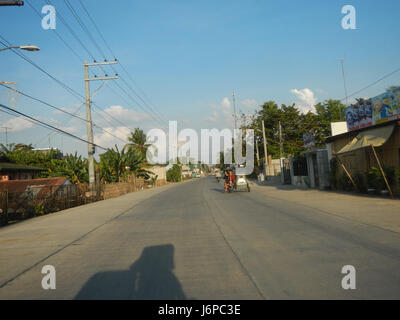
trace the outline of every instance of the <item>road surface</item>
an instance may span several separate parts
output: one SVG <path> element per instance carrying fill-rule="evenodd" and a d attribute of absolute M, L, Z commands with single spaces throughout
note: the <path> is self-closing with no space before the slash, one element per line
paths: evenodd
<path fill-rule="evenodd" d="M 38 218 L 0 229 L 0 299 L 7 299 L 384 299 L 400 299 L 400 234 L 326 213 L 322 211 L 290 202 L 290 190 L 287 201 L 269 198 L 257 190 L 227 194 L 223 193 L 223 185 L 216 182 L 215 178 L 208 177 L 148 191 L 144 191 Z M 44 290 L 41 285 L 42 277 L 41 270 L 44 265 L 53 265 L 56 270 L 56 290 Z M 341 285 L 344 276 L 341 272 L 344 265 L 353 265 L 356 270 L 356 290 L 344 290 Z"/>

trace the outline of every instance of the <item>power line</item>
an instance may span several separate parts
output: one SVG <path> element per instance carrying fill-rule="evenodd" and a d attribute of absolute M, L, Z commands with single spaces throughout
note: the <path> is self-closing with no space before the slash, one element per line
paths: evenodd
<path fill-rule="evenodd" d="M 64 130 L 60 129 L 42 121 L 16 110 L 6 106 L 0 103 L 0 107 L 10 112 L 7 112 L 6 113 L 12 112 L 10 113 L 15 113 L 28 119 L 35 122 L 35 123 L 45 127 L 48 129 L 54 130 L 71 137 L 77 140 L 79 140 L 83 142 L 88 144 L 92 144 L 93 146 L 98 147 L 104 150 L 108 149 L 94 143 L 92 143 Z"/>
<path fill-rule="evenodd" d="M 393 71 L 387 74 L 370 84 L 349 95 L 348 97 L 351 97 L 358 94 L 363 91 L 373 86 L 383 80 L 400 71 L 400 68 L 398 68 Z M 346 99 L 347 98 L 344 98 L 340 100 L 342 101 Z"/>
<path fill-rule="evenodd" d="M 84 99 L 86 98 L 80 94 L 76 91 L 71 88 L 67 85 L 53 76 L 45 70 L 39 66 L 30 59 L 25 56 L 16 50 L 12 49 L 11 49 L 13 52 L 22 58 L 42 72 L 44 73 L 55 81 L 70 93 L 76 97 Z M 121 121 L 117 119 L 109 114 L 107 112 L 92 101 L 92 104 L 102 111 L 103 113 L 107 115 L 111 118 L 120 123 L 131 131 L 135 131 Z M 5 42 L 10 44 L 5 38 L 0 35 L 0 39 L 1 37 Z M 4 42 L 0 41 L 0 43 L 6 46 Z M 100 116 L 105 120 L 103 116 L 101 114 Z"/>
<path fill-rule="evenodd" d="M 117 119 L 109 114 L 103 109 L 98 106 L 93 102 L 92 103 L 93 105 L 99 109 L 105 114 L 112 119 L 132 131 L 134 131 L 132 129 L 121 121 Z M 93 40 L 95 42 L 94 38 L 93 38 L 88 30 L 84 25 L 84 24 L 77 14 L 75 10 L 73 9 L 71 4 L 68 2 L 71 8 L 70 7 L 71 12 L 73 11 L 74 16 L 81 25 L 81 26 L 90 36 Z M 61 19 L 63 23 L 68 29 L 71 33 L 81 44 L 82 46 L 82 43 L 79 38 L 73 31 L 64 18 Z M 56 34 L 62 41 L 75 55 L 82 62 L 83 60 L 67 43 L 56 31 Z M 154 117 L 140 106 L 137 101 L 133 99 L 133 101 L 141 107 L 145 113 L 147 113 L 154 119 L 152 120 L 158 121 Z M 83 46 L 89 54 L 93 57 L 93 56 L 89 50 L 84 46 Z M 36 11 L 32 5 L 30 5 L 33 10 L 38 14 L 40 15 L 37 10 Z M 101 118 L 108 122 L 101 114 L 99 114 Z M 49 4 L 51 4 L 52 3 L 48 0 L 45 1 Z M 84 97 L 80 95 L 82 98 Z"/>
<path fill-rule="evenodd" d="M 161 116 L 161 118 L 164 117 L 157 109 L 144 92 L 138 86 L 124 66 L 119 60 L 119 63 L 124 72 L 127 73 L 128 76 L 135 85 L 141 90 L 143 95 L 149 100 L 150 104 L 150 105 L 143 99 L 142 98 L 124 79 L 120 76 L 121 79 L 134 94 L 147 106 L 149 110 L 158 116 Z M 83 3 L 82 0 L 79 0 L 81 6 L 84 10 L 87 15 L 106 46 L 116 61 L 117 59 L 113 51 L 109 45 L 106 40 L 96 23 Z M 115 73 L 115 70 L 113 66 L 112 68 Z M 63 1 L 67 1 L 69 0 L 65 0 Z M 136 104 L 138 104 L 137 102 L 136 100 Z"/>
<path fill-rule="evenodd" d="M 104 53 L 93 37 L 90 32 L 87 28 L 86 26 L 80 18 L 79 16 L 73 7 L 70 3 L 69 0 L 64 0 L 64 2 L 76 20 L 82 29 L 88 36 L 92 42 L 101 54 L 102 54 L 104 59 L 106 60 L 106 57 Z"/>
<path fill-rule="evenodd" d="M 42 72 L 55 81 L 66 90 L 71 94 L 75 96 L 75 97 L 84 98 L 84 96 L 83 96 L 73 89 L 58 79 L 42 68 L 25 55 L 19 52 L 15 49 L 11 49 L 13 53 L 17 54 L 19 56 L 26 61 Z M 9 46 L 12 44 L 7 40 L 0 34 L 0 38 L 4 40 L 0 42 L 3 46 Z M 6 43 L 2 42 L 5 41 Z"/>
<path fill-rule="evenodd" d="M 20 94 L 35 101 L 39 102 L 56 110 L 87 123 L 87 120 L 83 118 L 76 115 L 81 106 L 79 108 L 75 113 L 71 113 L 42 100 L 34 97 L 28 94 L 22 92 L 18 90 L 12 88 L 0 83 L 0 85 L 9 89 L 10 90 L 15 91 Z M 97 128 L 119 140 L 125 143 L 128 143 L 128 141 L 124 140 L 105 129 L 94 123 L 93 122 L 93 126 Z"/>
<path fill-rule="evenodd" d="M 65 20 L 59 11 L 57 11 L 57 16 L 60 20 L 62 22 L 72 35 L 79 43 L 82 47 L 88 54 L 92 59 L 94 61 L 96 61 L 95 57 L 92 54 L 75 33 Z M 46 0 L 47 4 L 52 5 L 53 5 L 50 0 Z"/>

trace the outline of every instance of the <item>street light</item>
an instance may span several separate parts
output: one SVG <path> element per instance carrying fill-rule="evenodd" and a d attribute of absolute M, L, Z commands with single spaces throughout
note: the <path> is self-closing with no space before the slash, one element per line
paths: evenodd
<path fill-rule="evenodd" d="M 24 45 L 22 46 L 13 46 L 2 48 L 1 47 L 0 51 L 3 51 L 9 49 L 19 49 L 29 51 L 39 51 L 40 49 L 39 47 L 31 45 Z"/>

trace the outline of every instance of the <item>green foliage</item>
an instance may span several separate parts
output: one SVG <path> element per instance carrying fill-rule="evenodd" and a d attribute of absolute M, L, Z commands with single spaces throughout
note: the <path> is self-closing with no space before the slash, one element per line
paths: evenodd
<path fill-rule="evenodd" d="M 88 175 L 87 160 L 77 155 L 77 153 L 61 157 L 61 153 L 57 150 L 55 148 L 45 152 L 39 151 L 34 151 L 30 145 L 16 144 L 11 144 L 7 146 L 0 145 L 0 156 L 3 161 L 32 166 L 42 168 L 47 170 L 40 173 L 40 177 L 67 177 L 72 183 L 88 182 Z"/>
<path fill-rule="evenodd" d="M 379 193 L 381 191 L 387 189 L 387 187 L 381 172 L 380 169 L 376 168 L 377 167 L 372 167 L 366 174 L 367 180 L 367 184 L 369 188 L 374 189 Z M 398 171 L 393 167 L 383 167 L 383 170 L 385 174 L 387 180 L 390 186 L 393 187 L 396 183 L 396 181 L 400 175 Z"/>
<path fill-rule="evenodd" d="M 120 182 L 120 180 L 126 180 L 127 176 L 133 174 L 137 177 L 143 177 L 147 180 L 150 176 L 150 172 L 145 167 L 146 164 L 144 156 L 137 148 L 133 147 L 125 146 L 120 152 L 116 144 L 114 149 L 110 149 L 104 153 L 100 155 L 100 163 L 99 167 L 100 171 L 100 177 L 103 181 L 107 183 L 111 183 Z"/>
<path fill-rule="evenodd" d="M 177 165 L 179 164 L 174 164 L 172 168 L 167 171 L 167 181 L 172 182 L 180 182 L 182 178 L 182 173 L 181 166 Z"/>
<path fill-rule="evenodd" d="M 70 154 L 66 156 L 61 159 L 52 159 L 50 165 L 48 176 L 51 177 L 66 177 L 73 183 L 81 183 L 89 181 L 88 170 L 88 166 L 87 159 L 85 159 L 75 153 L 75 155 Z"/>
<path fill-rule="evenodd" d="M 293 156 L 298 154 L 304 150 L 303 143 L 303 134 L 311 132 L 315 138 L 316 145 L 319 146 L 323 145 L 326 137 L 331 135 L 330 128 L 330 123 L 344 120 L 344 110 L 345 106 L 338 100 L 328 100 L 315 105 L 316 113 L 309 112 L 305 114 L 301 113 L 295 104 L 289 105 L 282 104 L 280 107 L 273 101 L 266 101 L 248 122 L 248 118 L 242 123 L 241 127 L 254 129 L 255 137 L 259 142 L 260 159 L 265 158 L 264 151 L 262 147 L 262 120 L 264 120 L 266 135 L 268 143 L 267 148 L 268 154 L 275 158 L 279 158 L 280 154 L 279 139 L 279 120 L 281 123 L 284 152 L 284 156 L 289 154 Z"/>
<path fill-rule="evenodd" d="M 366 175 L 365 175 L 361 173 L 356 173 L 353 178 L 355 185 L 356 183 L 357 189 L 358 191 L 362 193 L 366 193 L 368 187 L 366 179 Z"/>
<path fill-rule="evenodd" d="M 34 212 L 35 216 L 41 216 L 47 214 L 45 207 L 43 203 L 40 203 L 34 206 Z"/>
<path fill-rule="evenodd" d="M 337 171 L 338 169 L 338 161 L 336 157 L 333 157 L 330 161 L 330 173 L 329 171 L 330 178 L 330 182 L 331 186 L 333 189 L 337 189 L 338 187 Z"/>
<path fill-rule="evenodd" d="M 350 179 L 347 175 L 347 174 L 343 172 L 341 176 L 339 178 L 337 182 L 337 185 L 338 189 L 348 191 L 352 191 L 354 190 L 354 186 L 352 184 Z"/>
<path fill-rule="evenodd" d="M 152 185 L 154 186 L 155 185 L 158 178 L 158 175 L 153 176 L 151 177 Z"/>
<path fill-rule="evenodd" d="M 132 142 L 132 144 L 145 158 L 148 147 L 151 145 L 145 143 L 147 138 L 146 135 L 143 130 L 137 128 L 136 127 L 134 132 L 131 132 L 131 134 L 128 138 L 128 141 Z"/>
<path fill-rule="evenodd" d="M 58 150 L 52 149 L 47 152 L 36 151 L 32 150 L 31 146 L 20 144 L 11 144 L 7 146 L 0 145 L 2 157 L 7 160 L 6 161 L 14 163 L 27 165 L 41 168 L 49 170 L 51 168 L 53 159 L 60 159 L 60 153 Z M 43 172 L 41 177 L 48 177 L 48 172 Z"/>

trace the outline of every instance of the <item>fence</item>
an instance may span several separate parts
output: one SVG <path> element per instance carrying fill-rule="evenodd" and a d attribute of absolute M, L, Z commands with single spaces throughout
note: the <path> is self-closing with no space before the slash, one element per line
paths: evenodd
<path fill-rule="evenodd" d="M 0 191 L 0 225 L 4 225 L 11 221 L 16 221 L 66 209 L 104 199 L 104 193 L 101 185 L 92 192 L 89 192 L 88 186 L 84 184 L 81 185 L 49 186 L 33 186 L 29 187 L 24 191 L 14 192 L 4 191 Z"/>
<path fill-rule="evenodd" d="M 0 191 L 0 226 L 6 224 L 11 221 L 17 221 L 54 212 L 101 200 L 108 199 L 120 196 L 124 194 L 167 184 L 166 180 L 158 180 L 154 183 L 151 181 L 133 177 L 129 178 L 127 182 L 122 182 L 110 184 L 99 184 L 91 193 L 88 184 L 57 186 L 30 186 L 24 191 L 14 192 L 4 191 Z"/>

